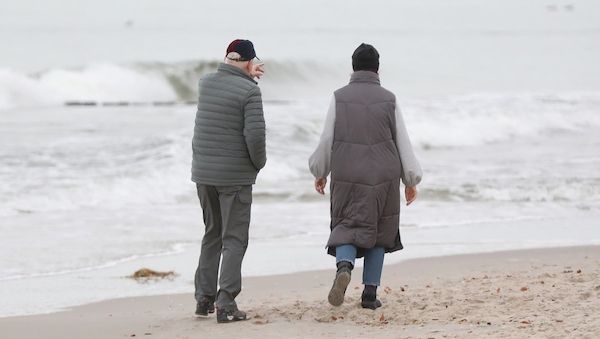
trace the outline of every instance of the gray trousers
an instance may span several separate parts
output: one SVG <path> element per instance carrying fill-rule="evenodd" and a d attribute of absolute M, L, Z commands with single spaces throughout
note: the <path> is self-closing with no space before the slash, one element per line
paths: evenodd
<path fill-rule="evenodd" d="M 248 244 L 248 238 L 252 198 L 252 186 L 213 186 L 197 184 L 197 192 L 203 212 L 205 229 L 198 266 L 195 277 L 195 295 L 197 302 L 204 296 L 216 298 L 216 305 L 222 307 L 234 304 L 234 299 L 241 291 L 241 266 Z M 219 278 L 219 266 L 221 261 L 221 269 Z M 219 289 L 217 292 L 217 279 L 219 284 Z"/>

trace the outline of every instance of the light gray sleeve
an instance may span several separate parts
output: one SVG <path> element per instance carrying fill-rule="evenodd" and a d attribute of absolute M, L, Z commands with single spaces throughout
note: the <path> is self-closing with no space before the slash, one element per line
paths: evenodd
<path fill-rule="evenodd" d="M 309 167 L 311 172 L 315 178 L 325 178 L 329 175 L 331 166 L 331 155 L 333 143 L 335 122 L 336 107 L 335 106 L 335 96 L 333 96 L 328 110 L 323 131 L 318 145 L 316 149 L 310 157 L 309 160 Z"/>
<path fill-rule="evenodd" d="M 422 169 L 414 153 L 407 131 L 399 106 L 396 105 L 395 117 L 396 119 L 396 144 L 400 157 L 402 168 L 402 174 L 401 172 L 402 181 L 405 185 L 410 187 L 415 186 L 420 183 L 423 174 Z"/>

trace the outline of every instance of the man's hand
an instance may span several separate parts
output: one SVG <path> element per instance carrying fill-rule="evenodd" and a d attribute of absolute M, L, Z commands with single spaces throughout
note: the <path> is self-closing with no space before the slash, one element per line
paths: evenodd
<path fill-rule="evenodd" d="M 406 205 L 409 206 L 412 202 L 416 200 L 417 196 L 417 190 L 416 186 L 408 187 L 407 185 L 405 188 Z"/>
<path fill-rule="evenodd" d="M 316 178 L 314 184 L 316 191 L 322 195 L 326 194 L 325 193 L 324 191 L 327 181 L 327 179 L 325 178 Z"/>
<path fill-rule="evenodd" d="M 264 64 L 260 63 L 254 63 L 252 62 L 250 73 L 251 76 L 260 79 L 264 74 Z"/>

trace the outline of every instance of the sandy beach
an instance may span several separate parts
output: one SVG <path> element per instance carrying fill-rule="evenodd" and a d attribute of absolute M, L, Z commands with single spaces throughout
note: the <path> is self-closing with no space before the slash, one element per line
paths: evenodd
<path fill-rule="evenodd" d="M 361 309 L 359 305 L 361 271 L 356 269 L 345 302 L 340 308 L 325 303 L 333 271 L 318 271 L 274 276 L 245 278 L 243 292 L 238 298 L 239 307 L 248 311 L 251 319 L 244 322 L 221 325 L 217 324 L 213 315 L 203 319 L 192 316 L 195 306 L 192 293 L 111 300 L 87 305 L 52 314 L 4 318 L 0 319 L 0 338 L 124 338 L 133 337 L 156 338 L 330 338 L 334 337 L 435 338 L 476 337 L 520 338 L 531 337 L 560 338 L 571 337 L 596 338 L 600 333 L 600 246 L 586 246 L 513 251 L 417 259 L 386 266 L 379 294 L 384 306 L 375 311 Z"/>

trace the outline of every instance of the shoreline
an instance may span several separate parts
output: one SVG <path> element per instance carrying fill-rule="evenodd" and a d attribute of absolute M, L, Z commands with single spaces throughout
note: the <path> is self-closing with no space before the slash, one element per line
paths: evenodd
<path fill-rule="evenodd" d="M 237 300 L 241 309 L 246 310 L 252 319 L 237 324 L 217 325 L 213 315 L 206 318 L 194 318 L 193 313 L 195 305 L 192 290 L 188 293 L 112 299 L 75 307 L 55 313 L 0 318 L 3 337 L 36 338 L 41 332 L 48 338 L 115 338 L 135 336 L 166 338 L 201 338 L 204 330 L 216 330 L 225 337 L 236 337 L 243 331 L 245 337 L 295 337 L 300 333 L 317 337 L 326 337 L 343 330 L 358 336 L 376 333 L 401 335 L 406 337 L 427 335 L 431 337 L 475 335 L 512 336 L 528 336 L 544 332 L 544 336 L 577 335 L 586 335 L 600 330 L 600 305 L 600 246 L 577 246 L 442 256 L 407 260 L 385 266 L 379 294 L 384 306 L 375 312 L 359 309 L 361 269 L 356 269 L 343 306 L 336 308 L 327 304 L 326 295 L 334 273 L 334 269 L 244 278 L 244 289 Z M 513 310 L 514 323 L 505 312 L 506 308 Z M 541 313 L 534 317 L 531 310 Z"/>
<path fill-rule="evenodd" d="M 180 293 L 184 293 L 193 289 L 194 274 L 200 249 L 200 237 L 196 234 L 187 236 L 191 241 L 178 253 L 159 256 L 141 256 L 134 260 L 122 262 L 106 268 L 26 279 L 0 281 L 0 317 L 41 314 L 47 314 L 85 304 L 118 298 Z M 523 220 L 500 224 L 495 221 L 484 221 L 449 227 L 405 227 L 401 229 L 405 250 L 386 256 L 386 264 L 392 264 L 416 258 L 462 254 L 561 246 L 600 245 L 597 233 L 597 218 L 582 212 L 565 217 L 537 221 Z M 284 222 L 294 226 L 298 206 L 294 204 L 275 204 L 256 205 L 255 217 L 254 238 L 247 251 L 242 272 L 244 277 L 265 276 L 326 269 L 336 266 L 334 258 L 325 254 L 324 244 L 328 236 L 326 232 L 319 233 L 319 226 L 312 226 L 296 237 L 272 239 L 279 234 L 267 234 L 275 229 L 273 214 L 288 216 Z M 179 275 L 172 280 L 164 280 L 142 285 L 126 277 L 141 268 L 148 268 L 159 271 L 173 271 Z M 410 213 L 406 213 L 405 222 L 410 225 L 417 216 L 424 215 L 434 209 L 444 215 L 453 213 L 448 210 L 452 207 L 425 202 L 416 206 Z M 169 209 L 156 213 L 164 215 L 177 215 L 179 219 L 172 222 L 183 224 L 187 219 L 202 219 L 199 208 L 180 208 L 175 212 Z M 328 220 L 327 208 L 320 208 L 320 202 L 303 205 L 303 210 L 318 211 L 307 217 L 309 225 L 321 225 L 321 219 Z M 471 204 L 460 209 L 462 214 L 468 214 L 483 206 Z M 303 258 L 290 265 L 289 258 Z M 135 215 L 128 218 L 144 225 Z M 519 210 L 512 213 L 521 215 L 527 212 Z M 24 220 L 22 224 L 27 225 L 35 221 Z M 564 226 L 576 223 L 576 231 L 571 227 Z M 542 213 L 530 210 L 526 213 Z M 539 233 L 543 226 L 545 232 Z"/>

